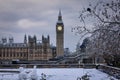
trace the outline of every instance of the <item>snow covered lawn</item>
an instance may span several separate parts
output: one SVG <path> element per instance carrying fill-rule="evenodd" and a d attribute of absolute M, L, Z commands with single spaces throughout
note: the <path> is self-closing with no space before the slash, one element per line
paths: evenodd
<path fill-rule="evenodd" d="M 77 80 L 77 77 L 80 77 L 86 73 L 88 73 L 89 77 L 90 75 L 90 80 L 110 80 L 108 75 L 99 71 L 95 69 L 90 69 L 76 68 L 42 68 L 38 69 L 37 67 L 36 71 L 37 71 L 38 80 L 40 80 L 41 76 L 42 73 L 46 74 L 47 78 L 47 80 Z M 3 80 L 18 80 L 18 78 L 19 74 L 9 73 L 0 73 L 0 80 L 2 79 Z M 25 71 L 32 71 L 32 69 L 25 69 Z M 117 80 L 119 79 L 115 79 L 113 80 Z M 29 80 L 28 78 L 27 80 Z M 4 74 L 6 75 L 3 75 Z"/>
<path fill-rule="evenodd" d="M 77 80 L 77 77 L 81 77 L 83 74 L 87 73 L 89 73 L 87 74 L 91 76 L 90 79 L 91 80 L 111 80 L 107 78 L 110 77 L 106 74 L 99 71 L 95 69 L 89 69 L 75 68 L 69 68 L 65 69 L 67 68 L 60 69 L 56 68 L 57 69 L 41 69 L 37 70 L 38 75 L 39 74 L 44 73 L 48 76 L 48 80 Z"/>

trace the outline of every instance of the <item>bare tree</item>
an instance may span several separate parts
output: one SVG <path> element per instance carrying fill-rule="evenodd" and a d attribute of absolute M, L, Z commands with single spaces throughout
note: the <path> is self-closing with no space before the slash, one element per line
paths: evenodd
<path fill-rule="evenodd" d="M 112 64 L 114 66 L 120 66 L 120 0 L 107 0 L 109 1 L 103 0 L 105 1 L 100 1 L 95 4 L 97 5 L 91 4 L 89 4 L 89 8 L 85 9 L 82 10 L 79 17 L 81 23 L 83 23 L 83 25 L 82 26 L 78 26 L 72 29 L 75 33 L 79 34 L 83 34 L 80 36 L 84 37 L 84 35 L 89 34 L 91 34 L 90 41 L 91 41 L 89 45 L 87 47 L 90 53 L 92 54 L 96 53 L 101 55 L 102 54 L 107 64 Z M 92 27 L 91 28 L 89 24 L 86 23 L 92 23 Z"/>

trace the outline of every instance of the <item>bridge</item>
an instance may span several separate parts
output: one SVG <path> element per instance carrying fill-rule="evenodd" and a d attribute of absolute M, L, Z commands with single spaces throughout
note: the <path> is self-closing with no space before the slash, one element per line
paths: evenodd
<path fill-rule="evenodd" d="M 79 54 L 75 54 L 62 57 L 62 58 L 55 62 L 55 64 L 58 63 L 70 63 L 68 62 L 74 63 L 78 63 L 78 62 L 81 58 L 81 57 L 85 55 L 86 54 L 83 53 Z"/>

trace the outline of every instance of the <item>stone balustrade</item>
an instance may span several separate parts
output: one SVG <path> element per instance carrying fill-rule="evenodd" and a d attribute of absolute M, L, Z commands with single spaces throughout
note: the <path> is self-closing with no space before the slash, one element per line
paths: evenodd
<path fill-rule="evenodd" d="M 120 68 L 113 67 L 105 65 L 97 65 L 97 67 L 96 68 L 101 71 L 106 73 L 118 79 L 120 79 Z"/>

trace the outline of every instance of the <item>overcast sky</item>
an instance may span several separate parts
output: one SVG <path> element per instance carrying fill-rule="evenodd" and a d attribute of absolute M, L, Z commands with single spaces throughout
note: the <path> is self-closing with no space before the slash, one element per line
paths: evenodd
<path fill-rule="evenodd" d="M 78 44 L 79 38 L 81 36 L 76 36 L 75 34 L 71 32 L 71 28 L 77 25 L 80 25 L 79 18 L 78 20 L 79 15 L 79 11 L 85 7 L 88 6 L 89 2 L 93 1 L 97 1 L 95 0 L 0 0 L 0 38 L 6 36 L 8 39 L 8 36 L 10 36 L 14 37 L 14 42 L 19 42 L 19 43 L 23 42 L 24 38 L 23 40 L 25 33 L 28 37 L 28 35 L 34 36 L 32 35 L 36 35 L 38 40 L 41 40 L 42 35 L 46 36 L 49 35 L 50 35 L 50 43 L 56 46 L 56 33 L 55 29 L 59 11 L 59 9 L 61 9 L 64 25 L 65 29 L 64 40 L 64 47 L 66 47 L 70 48 L 71 51 L 75 50 L 76 46 L 77 42 Z"/>

